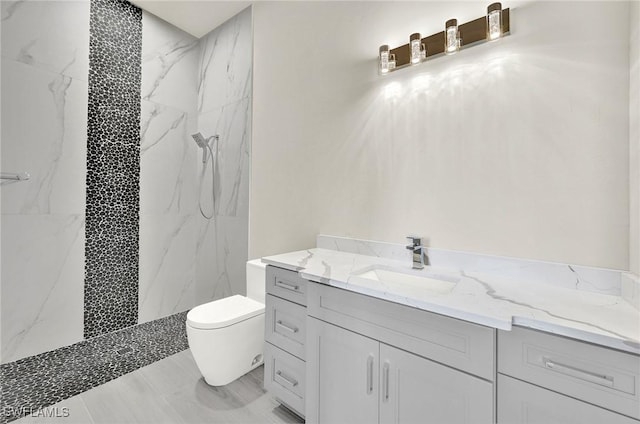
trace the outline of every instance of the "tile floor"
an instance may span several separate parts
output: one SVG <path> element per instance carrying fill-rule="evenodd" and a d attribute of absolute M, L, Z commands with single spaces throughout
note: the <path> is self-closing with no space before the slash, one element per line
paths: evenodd
<path fill-rule="evenodd" d="M 226 386 L 213 388 L 205 383 L 199 372 L 189 349 L 183 351 L 56 404 L 32 416 L 28 416 L 13 422 L 18 424 L 37 423 L 81 424 L 162 423 L 236 423 L 240 424 L 263 423 L 300 423 L 305 422 L 281 406 L 262 389 L 263 377 L 263 366 L 257 369 Z M 42 417 L 47 414 L 54 417 Z"/>
<path fill-rule="evenodd" d="M 5 424 L 39 409 L 50 406 L 104 384 L 110 381 L 187 349 L 188 345 L 185 323 L 187 311 L 127 328 L 37 355 L 0 365 L 0 424 Z"/>

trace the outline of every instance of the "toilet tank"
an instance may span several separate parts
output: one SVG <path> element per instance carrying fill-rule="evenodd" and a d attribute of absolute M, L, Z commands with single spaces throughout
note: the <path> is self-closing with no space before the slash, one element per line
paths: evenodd
<path fill-rule="evenodd" d="M 247 297 L 251 299 L 255 300 L 264 304 L 265 302 L 266 270 L 266 264 L 262 263 L 260 258 L 246 262 L 246 274 L 247 282 L 246 280 Z"/>

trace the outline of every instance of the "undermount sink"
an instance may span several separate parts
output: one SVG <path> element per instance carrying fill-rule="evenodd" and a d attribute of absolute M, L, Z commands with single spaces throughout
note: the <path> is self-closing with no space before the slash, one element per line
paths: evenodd
<path fill-rule="evenodd" d="M 349 281 L 351 284 L 366 285 L 373 289 L 379 288 L 402 295 L 413 295 L 427 292 L 433 294 L 445 294 L 450 292 L 456 285 L 458 281 L 455 277 L 445 276 L 433 273 L 427 270 L 417 270 L 407 269 L 407 270 L 385 266 L 373 265 L 352 274 Z"/>

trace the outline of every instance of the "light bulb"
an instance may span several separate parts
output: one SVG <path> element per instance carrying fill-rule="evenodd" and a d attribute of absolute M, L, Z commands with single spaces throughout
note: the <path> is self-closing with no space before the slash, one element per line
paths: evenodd
<path fill-rule="evenodd" d="M 396 67 L 396 59 L 395 54 L 390 54 L 389 57 L 389 71 L 391 71 L 395 69 Z"/>
<path fill-rule="evenodd" d="M 460 41 L 457 20 L 455 19 L 451 19 L 446 22 L 445 27 L 445 54 L 452 54 L 456 53 L 459 49 L 460 45 Z"/>
<path fill-rule="evenodd" d="M 421 42 L 421 37 L 420 33 L 411 34 L 410 39 L 409 47 L 410 51 L 410 62 L 412 65 L 420 63 L 426 56 L 426 50 Z"/>
<path fill-rule="evenodd" d="M 492 4 L 488 6 L 487 11 L 487 39 L 491 41 L 501 38 L 503 34 L 502 25 L 502 8 L 501 3 L 497 2 Z"/>
<path fill-rule="evenodd" d="M 389 45 L 383 45 L 379 47 L 379 70 L 380 74 L 385 74 L 389 72 L 390 68 L 390 60 Z M 394 68 L 395 66 L 395 60 L 394 62 Z"/>

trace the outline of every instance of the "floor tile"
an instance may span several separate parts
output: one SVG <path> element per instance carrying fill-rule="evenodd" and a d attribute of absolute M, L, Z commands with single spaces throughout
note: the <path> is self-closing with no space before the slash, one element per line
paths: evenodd
<path fill-rule="evenodd" d="M 81 394 L 83 400 L 94 423 L 98 424 L 131 423 L 184 423 L 182 419 L 138 372 L 135 372 L 124 376 Z"/>
<path fill-rule="evenodd" d="M 33 411 L 32 415 L 20 419 L 14 422 L 20 424 L 93 424 L 94 423 L 80 395 L 78 395 L 38 411 Z"/>

